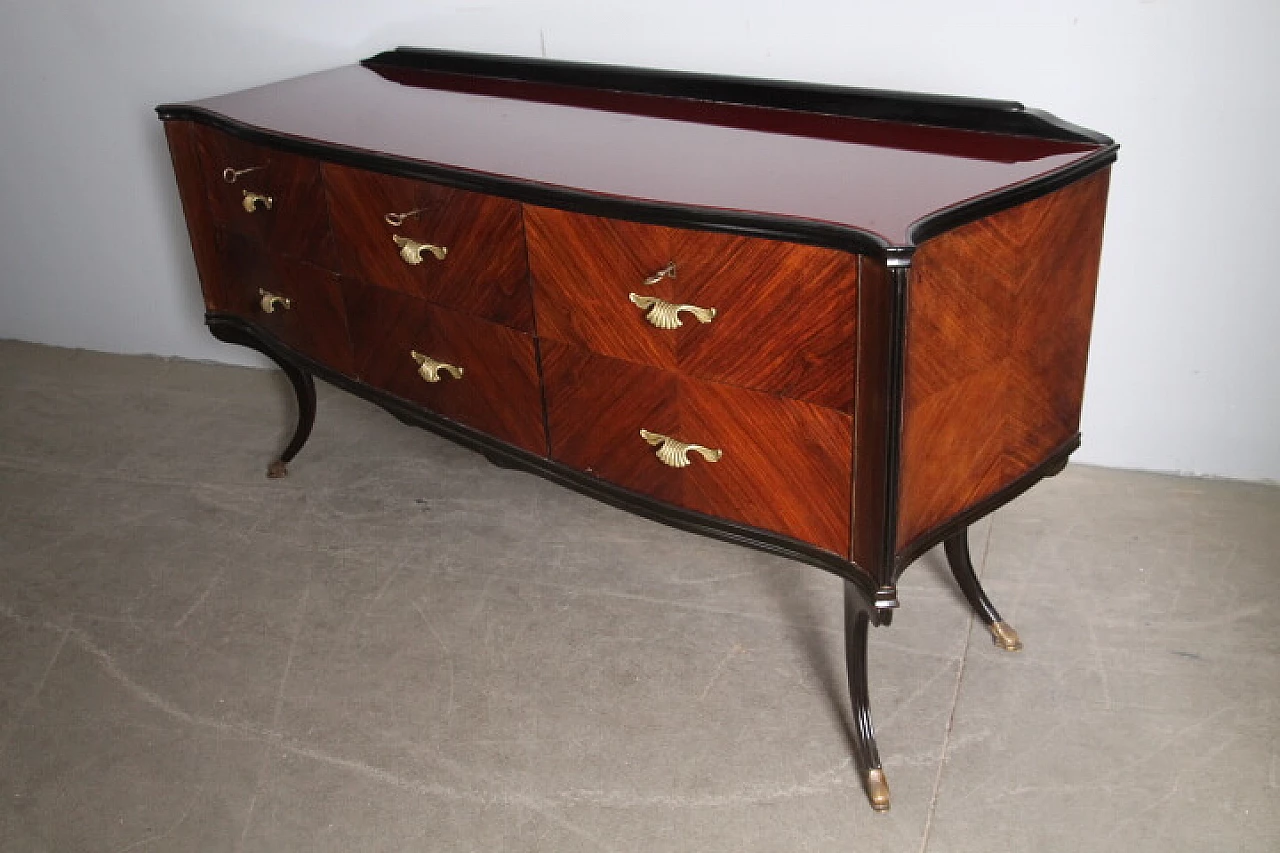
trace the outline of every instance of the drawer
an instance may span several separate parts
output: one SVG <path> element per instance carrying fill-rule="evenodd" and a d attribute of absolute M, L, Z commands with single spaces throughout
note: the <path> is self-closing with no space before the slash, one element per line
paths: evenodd
<path fill-rule="evenodd" d="M 358 375 L 364 382 L 444 416 L 545 457 L 547 451 L 535 346 L 532 336 L 504 326 L 436 306 L 416 298 L 351 281 L 343 281 Z"/>
<path fill-rule="evenodd" d="M 276 252 L 306 259 L 327 268 L 335 267 L 328 214 L 319 165 L 317 161 L 252 144 L 207 127 L 197 126 L 197 144 L 213 221 Z"/>
<path fill-rule="evenodd" d="M 647 365 L 604 357 L 580 348 L 550 340 L 541 341 L 551 458 L 626 488 L 692 510 L 781 533 L 847 557 L 850 538 L 852 421 L 848 415 L 820 406 L 684 376 Z M 721 454 L 714 463 L 695 450 L 684 454 L 667 442 L 672 461 L 689 460 L 687 467 L 673 467 L 657 458 L 664 445 L 654 434 L 704 446 Z"/>
<path fill-rule="evenodd" d="M 768 240 L 639 224 L 528 206 L 525 215 L 539 335 L 583 347 L 603 355 L 669 369 L 718 382 L 762 390 L 848 412 L 854 407 L 858 257 L 843 252 Z M 674 315 L 661 304 L 707 310 L 680 310 Z"/>
<path fill-rule="evenodd" d="M 349 376 L 355 375 L 342 297 L 337 276 L 303 261 L 264 251 L 243 235 L 219 227 L 215 236 L 217 268 L 225 303 L 221 308 L 249 320 L 266 329 L 287 346 Z"/>
<path fill-rule="evenodd" d="M 532 331 L 533 316 L 520 207 L 516 202 L 419 181 L 326 164 L 324 172 L 341 268 L 350 276 L 524 331 Z M 415 249 L 416 244 L 440 250 L 434 255 L 431 248 Z"/>

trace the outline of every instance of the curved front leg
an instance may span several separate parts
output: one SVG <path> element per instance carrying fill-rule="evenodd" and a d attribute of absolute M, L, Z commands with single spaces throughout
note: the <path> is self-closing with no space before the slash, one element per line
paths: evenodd
<path fill-rule="evenodd" d="M 313 427 L 316 413 L 316 397 L 314 381 L 310 373 L 268 342 L 241 325 L 210 319 L 209 326 L 211 333 L 223 342 L 245 346 L 263 354 L 279 366 L 290 382 L 297 400 L 297 422 L 292 438 L 280 456 L 268 466 L 267 473 L 268 478 L 284 478 L 287 474 L 287 463 L 293 459 L 306 443 Z"/>
<path fill-rule="evenodd" d="M 868 631 L 870 623 L 870 615 L 856 589 L 846 580 L 844 600 L 846 663 L 854 726 L 853 734 L 855 755 L 872 808 L 876 811 L 887 811 L 890 807 L 890 793 L 880 760 L 870 711 L 867 668 Z"/>
<path fill-rule="evenodd" d="M 979 581 L 973 566 L 968 545 L 967 528 L 963 528 L 944 541 L 945 550 L 952 573 L 970 605 L 987 626 L 992 635 L 994 644 L 1007 651 L 1017 651 L 1022 649 L 1022 644 L 1018 635 L 1011 625 L 1004 621 L 991 603 Z"/>

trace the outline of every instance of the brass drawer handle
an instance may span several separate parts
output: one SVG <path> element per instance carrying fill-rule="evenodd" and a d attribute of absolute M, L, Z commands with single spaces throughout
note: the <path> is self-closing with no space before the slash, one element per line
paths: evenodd
<path fill-rule="evenodd" d="M 225 182 L 229 184 L 234 184 L 241 175 L 261 170 L 267 167 L 264 165 L 257 166 L 239 169 L 228 167 L 223 170 L 222 175 Z"/>
<path fill-rule="evenodd" d="M 677 267 L 675 261 L 671 261 L 667 266 L 644 279 L 643 284 L 649 286 L 654 286 L 661 282 L 665 277 L 674 280 L 677 276 Z"/>
<path fill-rule="evenodd" d="M 710 323 L 717 315 L 716 308 L 705 308 L 684 304 L 673 304 L 658 298 L 631 293 L 629 297 L 630 301 L 641 309 L 648 309 L 645 318 L 651 325 L 661 329 L 675 329 L 683 325 L 679 316 L 680 312 L 689 312 L 701 323 Z"/>
<path fill-rule="evenodd" d="M 393 240 L 400 248 L 400 256 L 407 264 L 416 265 L 423 262 L 422 252 L 427 251 L 439 261 L 444 261 L 448 251 L 447 247 L 439 246 L 427 243 L 422 243 L 400 235 L 394 235 Z"/>
<path fill-rule="evenodd" d="M 708 462 L 717 462 L 723 457 L 723 451 L 719 449 L 708 448 L 702 445 L 685 443 L 670 437 L 641 429 L 640 435 L 649 445 L 657 447 L 655 454 L 660 461 L 673 468 L 682 468 L 691 465 L 691 460 L 687 457 L 690 451 L 696 452 Z"/>
<path fill-rule="evenodd" d="M 242 205 L 246 212 L 251 213 L 258 209 L 258 204 L 261 203 L 262 207 L 268 210 L 272 209 L 273 204 L 273 200 L 271 196 L 244 189 Z"/>
<path fill-rule="evenodd" d="M 268 313 L 274 313 L 277 307 L 287 310 L 291 308 L 291 299 L 270 292 L 259 288 L 260 306 L 263 312 Z"/>
<path fill-rule="evenodd" d="M 441 381 L 440 370 L 445 371 L 455 379 L 462 379 L 464 372 L 464 368 L 438 361 L 416 351 L 411 351 L 410 355 L 419 366 L 418 374 L 427 382 L 433 383 Z"/>

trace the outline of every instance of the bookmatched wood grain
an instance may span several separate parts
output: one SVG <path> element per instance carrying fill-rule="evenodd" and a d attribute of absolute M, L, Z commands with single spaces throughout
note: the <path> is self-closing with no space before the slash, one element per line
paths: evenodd
<path fill-rule="evenodd" d="M 525 211 L 539 334 L 615 358 L 652 365 L 727 384 L 767 391 L 849 412 L 853 410 L 857 275 L 857 257 L 838 251 L 746 237 L 661 227 L 528 206 Z M 680 329 L 658 329 L 646 322 L 645 311 L 628 300 L 631 293 L 717 310 L 716 318 L 705 324 L 684 313 Z M 649 286 L 644 280 L 675 262 L 676 274 Z"/>
<path fill-rule="evenodd" d="M 265 251 L 248 237 L 218 227 L 215 238 L 220 289 L 226 299 L 220 308 L 249 320 L 267 330 L 289 346 L 349 376 L 356 376 L 342 298 L 336 274 L 300 260 Z M 261 289 L 285 298 L 290 302 L 289 308 L 279 306 L 270 312 L 264 311 L 261 304 Z"/>
<path fill-rule="evenodd" d="M 197 126 L 187 121 L 170 120 L 163 123 L 198 275 L 206 308 L 210 310 L 226 309 L 226 299 L 222 291 L 222 280 L 216 255 L 215 228 L 209 205 L 204 172 L 197 147 Z"/>
<path fill-rule="evenodd" d="M 901 517 L 896 539 L 899 549 L 965 508 L 1003 488 L 1042 461 L 1078 431 L 1109 176 L 1109 169 L 1041 198 L 958 228 L 924 244 L 914 257 L 907 328 L 901 483 Z"/>
<path fill-rule="evenodd" d="M 530 335 L 395 292 L 344 279 L 345 300 L 359 377 L 368 384 L 539 455 L 548 454 L 534 339 Z M 419 367 L 410 354 L 414 351 L 464 369 L 462 379 L 445 375 L 437 382 L 426 382 L 418 373 Z"/>
<path fill-rule="evenodd" d="M 506 199 L 458 190 L 430 183 L 326 164 L 323 168 L 342 269 L 347 275 L 524 331 L 533 330 L 533 307 L 530 293 L 520 204 Z M 395 235 L 447 248 L 448 254 L 442 261 L 424 253 L 422 264 L 410 265 L 400 257 Z M 397 227 L 386 223 L 385 215 L 406 213 L 420 210 Z"/>
<path fill-rule="evenodd" d="M 335 269 L 334 251 L 324 190 L 318 161 L 247 142 L 208 127 L 195 126 L 195 132 L 211 216 L 218 223 L 275 252 L 307 260 L 328 269 Z M 253 213 L 243 208 L 245 190 L 269 196 L 273 201 L 269 210 L 260 204 Z M 232 184 L 222 177 L 225 168 L 255 170 L 239 175 Z"/>
<path fill-rule="evenodd" d="M 544 339 L 542 355 L 552 458 L 633 490 L 695 511 L 786 534 L 847 557 L 849 540 L 852 427 L 850 416 L 827 408 L 754 391 L 686 377 L 667 370 L 603 356 L 569 344 Z M 643 429 L 724 451 L 721 460 L 711 463 L 694 453 L 690 467 L 676 469 L 662 463 L 639 433 Z"/>

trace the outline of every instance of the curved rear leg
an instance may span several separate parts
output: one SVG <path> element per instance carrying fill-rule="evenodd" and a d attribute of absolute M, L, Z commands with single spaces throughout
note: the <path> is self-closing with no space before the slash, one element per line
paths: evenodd
<path fill-rule="evenodd" d="M 986 595 L 975 572 L 968 547 L 967 528 L 962 528 L 945 540 L 944 547 L 951 570 L 966 599 L 991 632 L 994 644 L 1007 651 L 1017 651 L 1022 649 L 1022 644 L 1016 631 L 999 614 Z"/>
<path fill-rule="evenodd" d="M 846 663 L 854 725 L 853 735 L 855 755 L 872 808 L 877 811 L 887 811 L 890 806 L 890 793 L 880 760 L 870 711 L 867 672 L 867 645 L 870 616 L 856 589 L 846 580 L 844 594 L 844 604 Z"/>
<path fill-rule="evenodd" d="M 285 449 L 267 468 L 268 478 L 284 478 L 287 474 L 287 463 L 293 459 L 306 443 L 313 427 L 316 413 L 316 394 L 312 375 L 281 352 L 243 326 L 227 322 L 219 322 L 216 318 L 209 321 L 210 332 L 217 338 L 227 343 L 245 346 L 265 355 L 280 367 L 290 382 L 297 400 L 297 421 L 293 435 Z"/>

